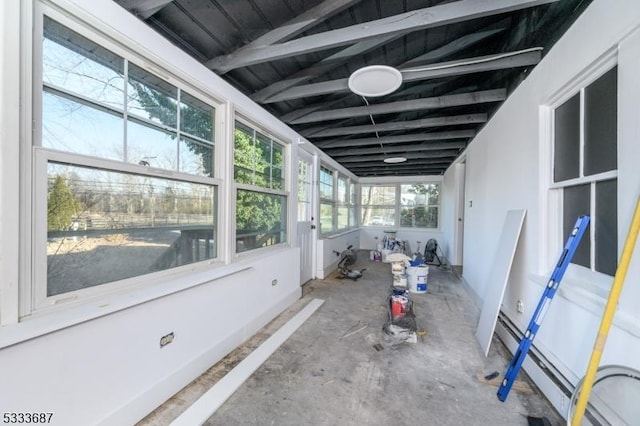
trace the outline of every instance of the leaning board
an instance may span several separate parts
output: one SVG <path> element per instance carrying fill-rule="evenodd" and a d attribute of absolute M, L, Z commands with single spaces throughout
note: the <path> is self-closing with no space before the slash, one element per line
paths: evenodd
<path fill-rule="evenodd" d="M 496 252 L 493 261 L 490 273 L 488 277 L 484 301 L 477 328 L 476 335 L 486 355 L 488 355 L 489 349 L 508 280 L 520 233 L 523 225 L 526 210 L 520 209 L 518 210 L 509 210 L 507 213 Z"/>

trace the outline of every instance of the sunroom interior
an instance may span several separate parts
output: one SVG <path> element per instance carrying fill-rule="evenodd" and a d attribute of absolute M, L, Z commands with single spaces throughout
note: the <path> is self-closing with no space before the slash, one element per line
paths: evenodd
<path fill-rule="evenodd" d="M 640 196 L 640 8 L 635 0 L 494 0 L 490 1 L 278 0 L 32 0 L 0 3 L 0 372 L 0 408 L 3 413 L 53 412 L 53 424 L 136 424 L 301 299 L 305 284 L 333 276 L 343 250 L 351 246 L 367 259 L 389 235 L 423 254 L 428 240 L 437 241 L 438 255 L 460 282 L 475 310 L 484 307 L 500 280 L 494 274 L 506 217 L 518 210 L 524 218 L 500 301 L 496 335 L 509 352 L 515 352 L 577 217 L 588 214 L 591 222 L 548 309 L 532 349 L 536 360 L 524 363 L 524 371 L 560 417 L 566 417 L 570 396 L 587 369 Z M 640 249 L 631 247 L 624 284 L 599 363 L 640 371 Z M 371 80 L 358 87 L 356 79 L 368 70 Z"/>

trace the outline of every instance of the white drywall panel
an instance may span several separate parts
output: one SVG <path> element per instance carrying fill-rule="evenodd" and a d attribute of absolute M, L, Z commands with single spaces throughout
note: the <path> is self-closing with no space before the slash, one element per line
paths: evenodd
<path fill-rule="evenodd" d="M 486 356 L 488 354 L 495 326 L 502 302 L 503 295 L 509 279 L 509 275 L 521 232 L 526 212 L 525 210 L 509 210 L 506 215 L 501 232 L 497 250 L 494 254 L 491 271 L 487 278 L 488 282 L 486 286 L 487 290 L 483 299 L 484 301 L 479 320 L 476 335 Z"/>

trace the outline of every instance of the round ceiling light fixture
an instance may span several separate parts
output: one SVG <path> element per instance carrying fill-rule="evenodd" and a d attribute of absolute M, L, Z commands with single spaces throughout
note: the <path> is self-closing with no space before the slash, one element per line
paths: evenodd
<path fill-rule="evenodd" d="M 355 94 L 366 97 L 377 97 L 386 95 L 391 93 L 398 89 L 402 83 L 402 75 L 400 71 L 392 67 L 383 65 L 373 65 L 361 68 L 352 73 L 348 81 L 348 87 Z"/>
<path fill-rule="evenodd" d="M 386 163 L 399 163 L 406 162 L 408 158 L 404 157 L 389 157 L 382 160 Z"/>

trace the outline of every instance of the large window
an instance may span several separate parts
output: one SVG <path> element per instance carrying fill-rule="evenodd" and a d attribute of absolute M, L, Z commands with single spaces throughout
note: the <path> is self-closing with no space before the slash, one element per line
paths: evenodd
<path fill-rule="evenodd" d="M 344 231 L 357 226 L 356 218 L 355 185 L 350 178 L 336 171 L 321 165 L 319 182 L 320 204 L 320 230 L 321 234 L 329 234 Z"/>
<path fill-rule="evenodd" d="M 34 238 L 35 254 L 36 296 L 38 300 L 216 257 L 216 196 L 218 183 L 214 178 L 214 107 L 198 96 L 159 77 L 114 51 L 45 16 L 43 22 L 43 36 L 36 51 L 42 54 L 41 86 L 35 89 L 40 95 L 41 110 L 35 116 L 42 119 L 34 140 L 34 166 L 36 231 Z"/>
<path fill-rule="evenodd" d="M 614 275 L 617 265 L 617 67 L 614 67 L 586 86 L 555 108 L 553 116 L 554 129 L 553 162 L 553 187 L 562 192 L 562 230 L 565 238 L 569 235 L 579 215 L 587 215 L 591 216 L 590 232 L 584 236 L 571 262 L 608 275 Z"/>
<path fill-rule="evenodd" d="M 395 224 L 396 206 L 396 185 L 363 185 L 361 188 L 361 212 L 362 216 L 361 223 L 366 226 L 380 226 L 387 225 L 392 226 Z"/>
<path fill-rule="evenodd" d="M 271 137 L 259 131 L 240 121 L 236 120 L 234 138 L 234 175 L 237 189 L 236 194 L 236 253 L 286 242 L 287 194 L 285 190 L 284 167 L 285 162 L 284 147 Z"/>
<path fill-rule="evenodd" d="M 367 226 L 398 226 L 403 227 L 436 229 L 439 225 L 440 183 L 407 183 L 405 184 L 389 184 L 361 185 L 361 203 L 362 225 Z"/>

